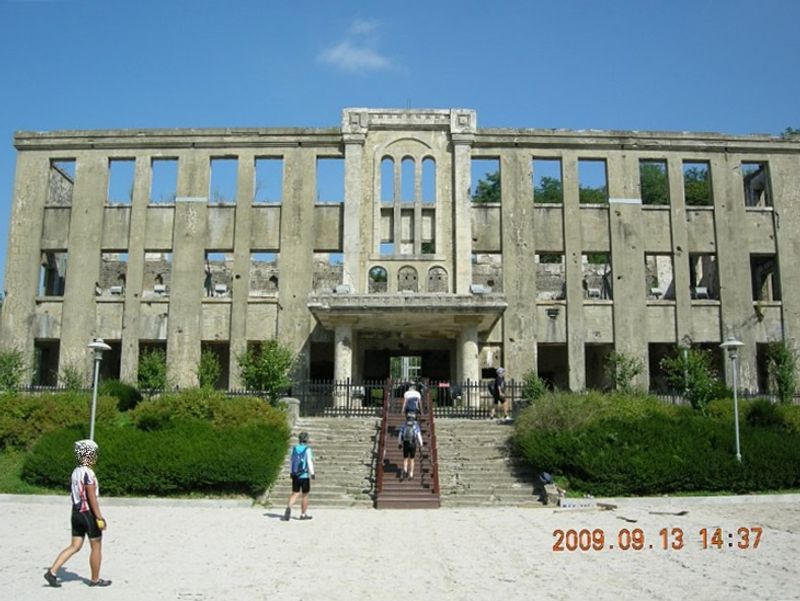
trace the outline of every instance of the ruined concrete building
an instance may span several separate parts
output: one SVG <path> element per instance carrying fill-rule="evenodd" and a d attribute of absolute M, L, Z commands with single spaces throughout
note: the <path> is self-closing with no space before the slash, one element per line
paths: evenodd
<path fill-rule="evenodd" d="M 451 382 L 486 377 L 501 363 L 517 380 L 532 369 L 558 387 L 578 390 L 606 385 L 602 362 L 612 350 L 644 359 L 641 385 L 662 386 L 659 359 L 685 344 L 715 349 L 728 334 L 744 341 L 740 359 L 742 387 L 764 388 L 766 342 L 797 339 L 800 322 L 800 279 L 791 267 L 800 262 L 800 139 L 712 134 L 478 128 L 474 110 L 394 110 L 344 109 L 340 129 L 210 129 L 20 132 L 14 137 L 18 156 L 2 318 L 2 345 L 22 350 L 32 366 L 34 383 L 51 384 L 65 366 L 91 366 L 87 343 L 96 335 L 113 347 L 102 363 L 107 375 L 135 382 L 142 349 L 165 348 L 172 382 L 193 386 L 202 349 L 213 349 L 225 367 L 221 385 L 239 386 L 237 358 L 250 344 L 276 337 L 299 354 L 298 378 L 363 380 L 387 377 L 391 357 L 417 357 L 420 375 Z"/>

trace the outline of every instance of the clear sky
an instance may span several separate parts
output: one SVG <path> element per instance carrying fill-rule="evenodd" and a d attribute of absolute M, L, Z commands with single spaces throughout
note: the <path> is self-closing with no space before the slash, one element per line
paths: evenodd
<path fill-rule="evenodd" d="M 343 107 L 476 108 L 479 127 L 521 127 L 704 131 L 780 134 L 788 125 L 800 128 L 800 0 L 523 0 L 397 1 L 307 0 L 303 2 L 253 0 L 0 0 L 0 272 L 4 272 L 15 163 L 14 130 L 257 126 L 338 127 Z"/>

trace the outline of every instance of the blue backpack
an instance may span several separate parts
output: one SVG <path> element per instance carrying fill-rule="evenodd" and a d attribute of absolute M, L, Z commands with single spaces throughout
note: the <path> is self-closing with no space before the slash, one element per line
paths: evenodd
<path fill-rule="evenodd" d="M 291 462 L 291 472 L 292 476 L 301 476 L 307 474 L 308 470 L 307 461 L 307 453 L 308 447 L 302 444 L 302 449 L 300 449 L 301 445 L 297 445 L 292 449 Z"/>

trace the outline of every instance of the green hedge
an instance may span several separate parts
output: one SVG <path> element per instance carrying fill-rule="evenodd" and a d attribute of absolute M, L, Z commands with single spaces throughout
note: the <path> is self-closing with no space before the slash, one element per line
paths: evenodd
<path fill-rule="evenodd" d="M 0 448 L 24 449 L 28 447 L 45 433 L 71 425 L 88 424 L 90 419 L 91 395 L 87 393 L 66 392 L 62 393 L 34 395 L 24 394 L 9 394 L 0 396 Z M 97 401 L 96 424 L 107 423 L 118 419 L 117 398 L 106 396 L 99 396 Z"/>
<path fill-rule="evenodd" d="M 98 428 L 96 438 L 100 448 L 97 471 L 102 493 L 112 495 L 169 495 L 193 493 L 242 493 L 254 495 L 268 487 L 277 477 L 285 455 L 289 429 L 256 424 L 234 427 L 215 427 L 211 423 L 198 420 L 176 420 L 163 430 L 145 431 L 129 426 Z M 85 436 L 86 430 L 79 428 L 66 428 L 44 435 L 24 461 L 22 476 L 26 482 L 50 487 L 65 487 L 74 465 L 72 446 L 74 441 Z"/>
<path fill-rule="evenodd" d="M 793 421 L 775 419 L 771 410 L 757 404 L 748 405 L 741 410 L 740 429 L 743 461 L 740 465 L 735 458 L 735 441 L 732 409 L 725 417 L 706 417 L 685 408 L 673 407 L 645 397 L 620 398 L 616 395 L 562 395 L 548 396 L 522 414 L 516 425 L 515 441 L 524 457 L 537 469 L 565 477 L 568 486 L 597 495 L 658 494 L 685 491 L 723 490 L 740 492 L 800 487 L 800 434 L 789 426 Z M 776 415 L 800 413 L 800 407 L 777 407 Z"/>
<path fill-rule="evenodd" d="M 128 411 L 136 407 L 143 397 L 136 387 L 118 380 L 111 379 L 103 381 L 99 387 L 99 394 L 109 396 L 114 396 L 118 401 L 117 405 L 120 412 Z"/>

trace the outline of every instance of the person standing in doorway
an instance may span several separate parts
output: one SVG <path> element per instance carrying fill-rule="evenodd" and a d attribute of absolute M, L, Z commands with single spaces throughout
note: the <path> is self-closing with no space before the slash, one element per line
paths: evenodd
<path fill-rule="evenodd" d="M 307 513 L 309 500 L 310 486 L 310 480 L 315 478 L 312 448 L 308 445 L 309 437 L 308 432 L 301 432 L 298 437 L 298 444 L 293 447 L 291 457 L 291 468 L 292 490 L 283 517 L 283 521 L 289 521 L 291 517 L 292 507 L 298 496 L 302 494 L 300 520 L 308 520 L 312 517 Z"/>
<path fill-rule="evenodd" d="M 496 375 L 492 382 L 488 386 L 493 398 L 493 403 L 490 412 L 490 419 L 496 418 L 498 405 L 500 405 L 503 412 L 503 420 L 510 420 L 509 403 L 506 395 L 505 382 L 505 369 L 499 366 L 496 371 Z"/>
<path fill-rule="evenodd" d="M 82 548 L 85 536 L 89 538 L 90 548 L 89 560 L 91 575 L 91 579 L 88 584 L 93 587 L 105 587 L 110 585 L 112 581 L 99 578 L 102 558 L 102 535 L 107 526 L 98 504 L 99 485 L 92 467 L 97 461 L 98 446 L 94 441 L 86 439 L 75 442 L 74 449 L 77 465 L 71 474 L 71 498 L 72 506 L 71 521 L 72 537 L 70 545 L 61 551 L 52 565 L 44 574 L 44 578 L 51 587 L 61 587 L 57 577 L 58 570 Z"/>
<path fill-rule="evenodd" d="M 403 470 L 401 474 L 401 478 L 413 479 L 414 475 L 415 459 L 417 448 L 422 449 L 423 445 L 423 441 L 420 427 L 414 414 L 410 412 L 406 415 L 406 420 L 399 430 L 398 443 L 403 452 Z"/>

